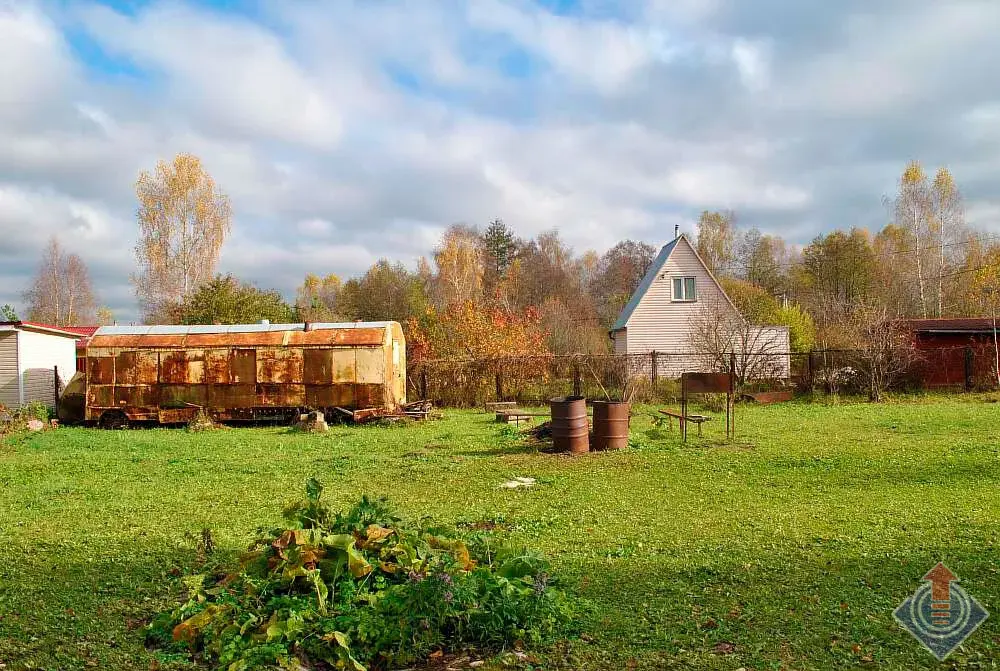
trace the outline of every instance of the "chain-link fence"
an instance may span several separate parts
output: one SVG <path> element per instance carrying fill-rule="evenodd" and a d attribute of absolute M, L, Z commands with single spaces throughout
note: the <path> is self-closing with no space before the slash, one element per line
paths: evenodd
<path fill-rule="evenodd" d="M 552 397 L 575 395 L 595 399 L 611 398 L 647 402 L 672 401 L 680 396 L 679 378 L 682 372 L 735 372 L 740 393 L 780 390 L 826 394 L 866 394 L 867 374 L 877 353 L 848 350 L 824 350 L 809 352 L 722 355 L 694 352 L 657 352 L 623 355 L 549 355 L 457 360 L 435 360 L 411 363 L 408 372 L 408 398 L 430 399 L 440 406 L 468 407 L 498 400 L 541 403 Z M 936 388 L 963 390 L 997 388 L 996 356 L 992 346 L 974 346 L 915 350 L 906 369 L 893 375 L 893 389 L 901 390 Z"/>

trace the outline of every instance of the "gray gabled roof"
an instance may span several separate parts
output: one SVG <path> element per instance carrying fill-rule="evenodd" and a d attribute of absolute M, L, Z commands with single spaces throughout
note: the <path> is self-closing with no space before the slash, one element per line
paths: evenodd
<path fill-rule="evenodd" d="M 643 278 L 619 316 L 611 331 L 615 331 L 625 328 L 629 319 L 644 295 L 649 289 L 667 261 L 672 251 L 683 236 L 679 236 L 662 247 L 660 251 L 648 268 Z"/>

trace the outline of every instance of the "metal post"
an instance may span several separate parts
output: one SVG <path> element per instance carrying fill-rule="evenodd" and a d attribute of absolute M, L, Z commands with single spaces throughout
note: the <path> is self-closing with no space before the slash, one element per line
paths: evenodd
<path fill-rule="evenodd" d="M 965 378 L 964 383 L 964 388 L 967 392 L 972 390 L 973 384 L 973 371 L 974 353 L 971 346 L 966 346 L 964 354 L 964 374 Z"/>
<path fill-rule="evenodd" d="M 573 372 L 573 395 L 577 397 L 582 396 L 582 384 L 580 370 L 578 361 L 574 361 Z"/>
<path fill-rule="evenodd" d="M 54 366 L 53 370 L 54 376 L 54 406 L 58 412 L 60 392 L 59 376 L 58 370 L 58 366 Z"/>
<path fill-rule="evenodd" d="M 736 355 L 733 351 L 730 358 L 730 392 L 727 396 L 727 404 L 732 404 L 732 411 L 730 417 L 730 429 L 726 436 L 735 439 L 735 402 L 736 380 Z"/>
<path fill-rule="evenodd" d="M 651 380 L 651 388 L 655 391 L 658 378 L 658 372 L 657 353 L 655 350 L 651 352 L 651 366 L 650 370 Z"/>
<path fill-rule="evenodd" d="M 503 401 L 502 386 L 502 379 L 500 370 L 498 369 L 495 375 L 495 388 L 497 401 Z"/>
<path fill-rule="evenodd" d="M 811 391 L 814 387 L 814 356 L 812 351 L 809 351 L 807 357 L 808 383 L 809 390 Z"/>
<path fill-rule="evenodd" d="M 427 400 L 427 375 L 426 364 L 421 369 L 421 400 Z"/>
<path fill-rule="evenodd" d="M 686 374 L 682 372 L 681 379 L 682 390 L 680 419 L 679 420 L 680 430 L 682 437 L 682 442 L 686 442 L 687 434 L 687 424 L 685 420 L 687 416 L 687 385 Z"/>

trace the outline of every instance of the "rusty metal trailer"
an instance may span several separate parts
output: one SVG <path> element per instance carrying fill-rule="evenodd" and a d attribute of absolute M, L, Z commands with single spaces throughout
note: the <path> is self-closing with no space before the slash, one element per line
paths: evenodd
<path fill-rule="evenodd" d="M 253 324 L 218 326 L 102 326 L 89 341 L 86 352 L 86 372 L 75 377 L 64 394 L 67 408 L 78 408 L 76 419 L 112 427 L 132 420 L 168 424 L 188 421 L 201 409 L 218 421 L 292 418 L 305 409 L 331 410 L 338 408 L 392 412 L 405 403 L 405 338 L 397 322 L 354 322 L 348 323 Z M 83 394 L 75 404 L 71 396 Z"/>

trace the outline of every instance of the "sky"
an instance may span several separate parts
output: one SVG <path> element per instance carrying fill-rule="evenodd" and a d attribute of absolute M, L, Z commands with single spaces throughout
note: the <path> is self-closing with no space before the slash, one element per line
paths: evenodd
<path fill-rule="evenodd" d="M 522 238 L 555 228 L 572 247 L 602 251 L 625 237 L 660 245 L 672 238 L 675 224 L 692 235 L 703 209 L 733 209 L 741 223 L 804 244 L 822 231 L 858 226 L 876 230 L 887 222 L 883 196 L 891 193 L 907 161 L 950 168 L 963 192 L 968 223 L 1000 232 L 1000 39 L 1000 4 L 994 0 L 844 0 L 838 3 L 765 0 L 327 0 L 115 0 L 111 2 L 0 0 L 0 302 L 23 309 L 22 295 L 52 235 L 88 263 L 99 298 L 123 323 L 139 317 L 129 277 L 135 266 L 135 178 L 182 151 L 197 154 L 232 202 L 235 220 L 218 269 L 291 297 L 306 272 L 356 276 L 382 256 L 414 266 L 452 222 L 483 226 L 499 216 Z"/>

